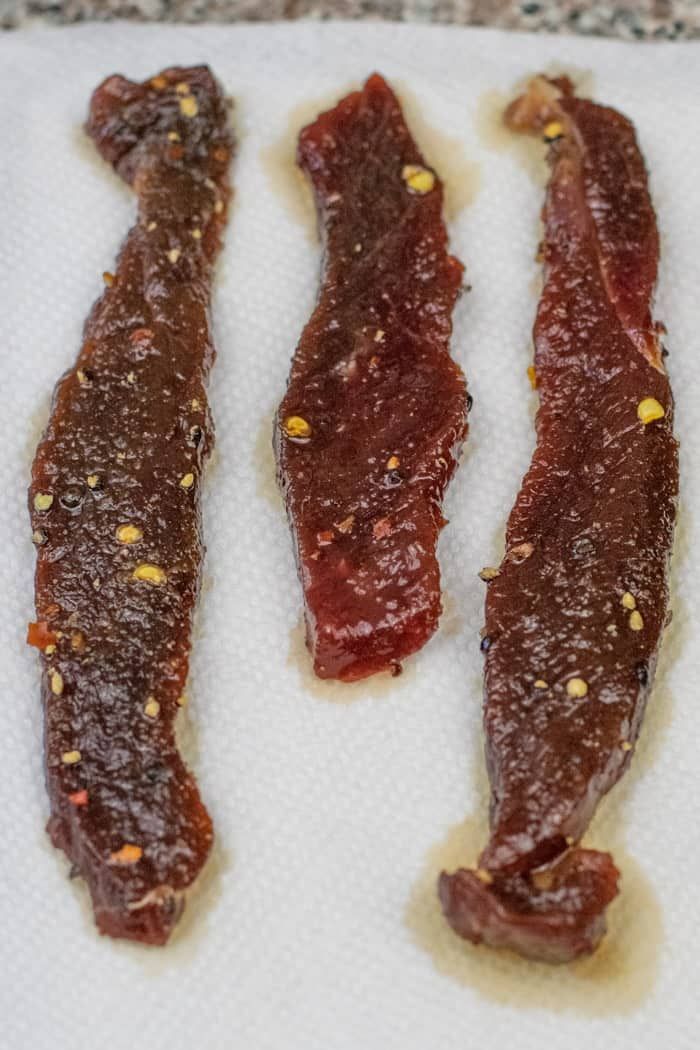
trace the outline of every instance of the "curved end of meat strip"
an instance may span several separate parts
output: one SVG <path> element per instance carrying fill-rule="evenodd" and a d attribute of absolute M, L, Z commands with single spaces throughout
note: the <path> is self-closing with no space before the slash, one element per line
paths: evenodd
<path fill-rule="evenodd" d="M 443 185 L 422 156 L 404 120 L 398 99 L 378 74 L 300 132 L 298 158 L 313 187 L 325 251 L 319 301 L 296 350 L 286 394 L 276 418 L 274 439 L 280 484 L 285 497 L 304 595 L 307 641 L 318 677 L 350 681 L 393 668 L 424 645 L 436 628 L 442 607 L 436 545 L 444 520 L 439 509 L 466 434 L 467 396 L 464 375 L 449 353 L 452 314 L 464 268 L 449 252 L 442 214 Z"/>
<path fill-rule="evenodd" d="M 595 949 L 606 931 L 605 914 L 607 907 L 617 894 L 619 873 L 608 853 L 576 848 L 563 855 L 556 864 L 531 873 L 526 877 L 517 876 L 503 880 L 494 880 L 486 868 L 440 874 L 438 889 L 443 912 L 456 933 L 475 944 L 483 943 L 495 948 L 509 948 L 529 958 L 550 963 L 568 962 Z"/>

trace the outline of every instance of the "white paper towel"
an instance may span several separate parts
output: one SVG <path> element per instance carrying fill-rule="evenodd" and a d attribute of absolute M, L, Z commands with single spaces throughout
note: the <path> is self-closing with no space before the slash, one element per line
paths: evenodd
<path fill-rule="evenodd" d="M 643 46 L 418 26 L 297 24 L 292 26 L 165 28 L 114 25 L 9 34 L 0 39 L 3 135 L 0 171 L 2 406 L 0 412 L 1 696 L 0 1046 L 35 1050 L 235 1048 L 242 1050 L 452 1050 L 499 1047 L 695 1047 L 698 911 L 695 883 L 700 856 L 695 807 L 700 671 L 697 639 L 700 483 L 691 455 L 700 445 L 697 327 L 700 317 L 700 143 L 697 102 L 700 45 Z M 439 921 L 433 883 L 439 862 L 471 861 L 486 818 L 480 731 L 482 586 L 475 573 L 500 554 L 504 522 L 531 453 L 535 399 L 527 382 L 538 215 L 543 193 L 487 123 L 496 92 L 554 62 L 592 72 L 594 95 L 634 118 L 646 156 L 663 237 L 658 316 L 666 321 L 682 458 L 682 505 L 674 571 L 674 614 L 638 757 L 597 823 L 596 844 L 612 846 L 624 874 L 622 903 L 614 906 L 612 935 L 597 961 L 555 971 L 473 948 L 458 941 Z M 210 387 L 219 441 L 205 491 L 206 573 L 193 657 L 188 752 L 215 823 L 218 849 L 181 929 L 167 950 L 148 949 L 98 938 L 82 887 L 67 880 L 67 864 L 46 839 L 37 657 L 22 642 L 32 612 L 33 554 L 25 505 L 30 460 L 57 376 L 74 361 L 84 319 L 134 215 L 134 198 L 100 160 L 80 130 L 92 89 L 113 70 L 141 79 L 168 64 L 207 61 L 236 100 L 240 145 L 233 175 L 237 195 L 214 293 L 219 356 Z M 399 678 L 340 688 L 312 683 L 298 630 L 301 600 L 286 523 L 273 491 L 269 419 L 284 387 L 290 355 L 315 298 L 320 252 L 270 181 L 270 163 L 300 106 L 326 105 L 376 68 L 418 100 L 425 121 L 444 137 L 423 140 L 429 162 L 460 179 L 460 151 L 479 168 L 477 197 L 450 224 L 452 250 L 464 260 L 473 291 L 458 303 L 453 346 L 475 399 L 466 457 L 450 491 L 440 553 L 448 608 L 442 629 Z"/>

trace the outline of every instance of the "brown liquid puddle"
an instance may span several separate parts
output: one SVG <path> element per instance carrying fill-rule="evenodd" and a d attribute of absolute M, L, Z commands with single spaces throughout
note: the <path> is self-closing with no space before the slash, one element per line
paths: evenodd
<path fill-rule="evenodd" d="M 485 147 L 493 151 L 508 151 L 536 184 L 542 187 L 546 184 L 549 172 L 546 160 L 546 149 L 538 137 L 511 131 L 504 123 L 503 116 L 507 105 L 526 88 L 530 75 L 517 81 L 509 92 L 493 89 L 487 90 L 479 97 L 474 122 L 478 136 Z M 574 83 L 577 94 L 583 97 L 592 97 L 594 89 L 593 71 L 564 65 L 559 63 L 550 63 L 541 72 L 552 77 L 567 75 Z M 539 71 L 533 69 L 533 75 Z"/>
<path fill-rule="evenodd" d="M 349 93 L 358 88 L 359 84 L 350 84 L 312 100 L 308 100 L 290 110 L 287 129 L 281 138 L 261 151 L 260 159 L 270 186 L 291 217 L 301 225 L 311 240 L 318 241 L 315 209 L 310 184 L 296 164 L 296 151 L 299 132 L 305 126 L 314 121 L 320 113 L 332 108 Z M 458 138 L 448 136 L 431 125 L 422 117 L 420 105 L 415 95 L 398 80 L 393 86 L 400 101 L 409 127 L 427 161 L 438 173 L 445 186 L 445 215 L 448 220 L 454 219 L 460 211 L 472 203 L 478 192 L 480 177 L 480 166 L 466 157 L 462 143 Z"/>
<path fill-rule="evenodd" d="M 279 139 L 260 151 L 260 160 L 270 187 L 283 205 L 290 217 L 302 227 L 308 238 L 314 242 L 318 241 L 316 214 L 312 191 L 309 182 L 296 164 L 296 153 L 298 137 L 302 128 L 314 121 L 320 113 L 331 108 L 346 94 L 353 90 L 355 86 L 351 85 L 343 89 L 305 101 L 291 109 L 288 115 L 287 129 Z"/>
<path fill-rule="evenodd" d="M 411 892 L 404 919 L 416 944 L 431 956 L 438 972 L 475 990 L 485 998 L 499 1004 L 600 1017 L 634 1012 L 651 993 L 656 980 L 659 952 L 664 936 L 663 915 L 645 870 L 645 860 L 632 855 L 624 843 L 625 805 L 636 779 L 650 769 L 662 748 L 673 714 L 674 698 L 667 680 L 668 669 L 677 661 L 692 632 L 686 608 L 673 595 L 684 568 L 690 542 L 685 513 L 681 510 L 678 520 L 671 577 L 673 619 L 665 631 L 656 676 L 632 765 L 623 779 L 601 803 L 584 846 L 610 851 L 621 873 L 620 894 L 607 910 L 608 932 L 595 953 L 572 963 L 558 966 L 524 960 L 512 952 L 471 945 L 453 932 L 443 917 L 436 891 L 439 873 L 473 865 L 487 840 L 487 783 L 480 740 L 473 742 L 480 755 L 476 764 L 476 790 L 479 818 L 471 817 L 450 829 L 444 839 L 429 851 L 422 871 Z"/>
<path fill-rule="evenodd" d="M 408 126 L 428 164 L 435 169 L 444 185 L 444 204 L 445 218 L 449 221 L 454 221 L 461 211 L 472 204 L 478 195 L 481 174 L 480 165 L 467 157 L 463 143 L 459 138 L 448 135 L 426 121 L 422 114 L 422 109 L 419 99 L 401 80 L 393 82 L 397 95 L 401 103 Z"/>
<path fill-rule="evenodd" d="M 473 863 L 486 840 L 486 824 L 470 818 L 450 830 L 444 840 L 429 852 L 423 872 L 414 887 L 406 911 L 406 922 L 416 943 L 431 956 L 438 972 L 476 990 L 485 998 L 502 1005 L 600 1016 L 631 1013 L 650 994 L 656 978 L 658 949 L 664 933 L 661 911 L 641 865 L 618 844 L 611 851 L 622 874 L 621 893 L 608 909 L 608 933 L 594 954 L 570 964 L 556 966 L 524 960 L 511 952 L 475 946 L 455 935 L 443 917 L 436 891 L 437 879 L 442 870 L 452 871 Z"/>

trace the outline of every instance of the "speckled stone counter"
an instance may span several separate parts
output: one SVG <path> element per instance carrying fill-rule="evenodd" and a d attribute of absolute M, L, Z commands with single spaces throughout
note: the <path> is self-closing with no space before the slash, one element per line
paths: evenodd
<path fill-rule="evenodd" d="M 531 0 L 0 0 L 0 26 L 7 28 L 36 23 L 66 24 L 87 20 L 107 20 L 118 18 L 145 21 L 186 22 L 217 21 L 222 22 L 279 20 L 303 18 L 381 19 L 495 26 L 533 31 L 572 32 L 639 40 L 700 38 L 700 0 L 611 0 L 607 3 L 590 0 L 542 0 L 538 2 Z"/>

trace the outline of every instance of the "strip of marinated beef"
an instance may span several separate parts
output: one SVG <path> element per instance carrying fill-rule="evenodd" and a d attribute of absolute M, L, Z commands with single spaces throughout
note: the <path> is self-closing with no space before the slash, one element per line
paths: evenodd
<path fill-rule="evenodd" d="M 394 93 L 380 76 L 376 75 L 300 133 L 298 161 L 312 182 L 325 250 L 319 301 L 296 349 L 287 390 L 274 427 L 279 480 L 286 502 L 304 596 L 307 639 L 317 676 L 349 681 L 399 666 L 401 661 L 423 646 L 436 629 L 441 610 L 440 581 L 435 546 L 442 525 L 441 502 L 466 434 L 467 396 L 463 373 L 449 355 L 452 311 L 460 288 L 463 266 L 447 252 L 447 238 L 442 216 L 443 190 L 436 173 L 428 167 L 411 136 Z"/>
<path fill-rule="evenodd" d="M 152 943 L 165 943 L 184 906 L 184 893 L 202 868 L 212 844 L 211 820 L 175 745 L 174 725 L 187 677 L 193 611 L 198 591 L 203 550 L 200 529 L 200 484 L 213 433 L 204 385 L 214 357 L 209 320 L 210 283 L 229 198 L 228 170 L 232 148 L 225 98 L 207 67 L 168 69 L 141 85 L 113 75 L 93 93 L 87 129 L 100 151 L 138 195 L 139 215 L 121 250 L 115 274 L 104 273 L 106 288 L 89 315 L 78 360 L 56 386 L 50 419 L 34 459 L 29 500 L 36 554 L 36 624 L 30 625 L 29 641 L 42 649 L 46 776 L 51 808 L 49 834 L 88 883 L 100 932 Z"/>
<path fill-rule="evenodd" d="M 575 97 L 569 81 L 537 78 L 505 114 L 513 130 L 542 133 L 550 143 L 551 174 L 544 211 L 544 286 L 534 329 L 536 379 L 540 395 L 535 454 L 507 525 L 506 554 L 500 568 L 489 572 L 484 637 L 486 751 L 492 790 L 491 836 L 475 870 L 440 876 L 440 897 L 449 923 L 464 937 L 550 961 L 564 961 L 593 950 L 605 931 L 605 908 L 618 891 L 618 872 L 609 854 L 578 847 L 600 797 L 616 783 L 631 761 L 651 684 L 668 605 L 668 575 L 678 488 L 677 446 L 672 433 L 673 401 L 650 305 L 658 264 L 658 235 L 643 162 L 631 123 L 616 111 Z"/>

